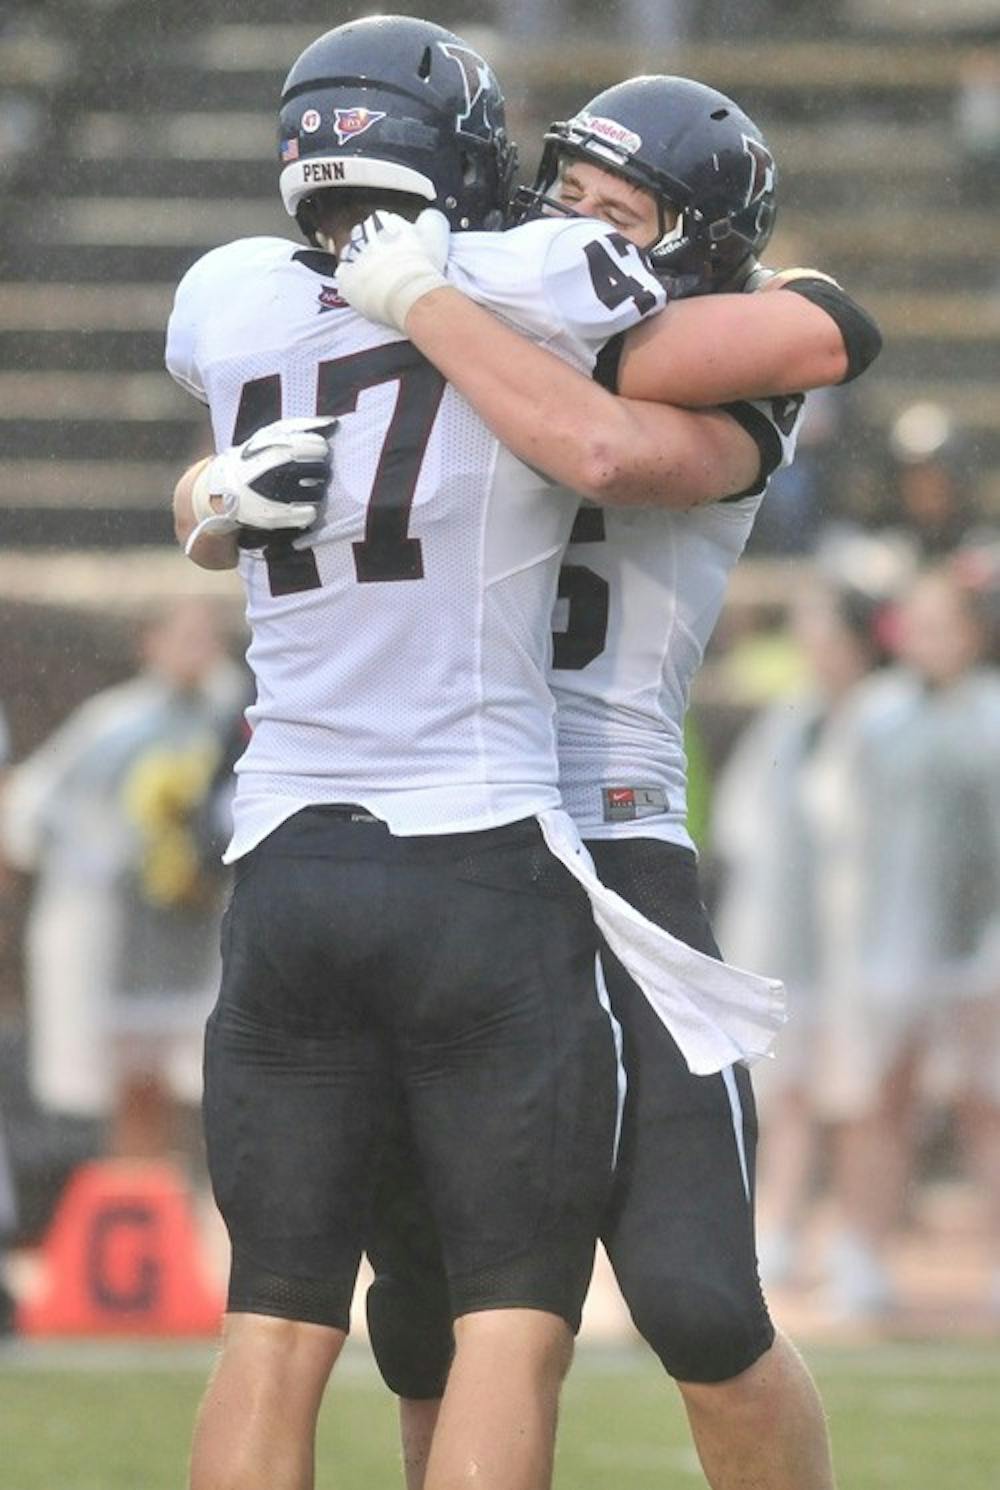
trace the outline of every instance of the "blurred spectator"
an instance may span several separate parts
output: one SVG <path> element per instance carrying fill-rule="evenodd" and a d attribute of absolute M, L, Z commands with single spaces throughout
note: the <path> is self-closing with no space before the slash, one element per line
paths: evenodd
<path fill-rule="evenodd" d="M 731 707 L 746 711 L 755 710 L 783 697 L 804 684 L 806 672 L 801 650 L 789 630 L 787 601 L 769 596 L 738 606 L 730 606 L 723 616 L 722 624 L 713 641 L 713 647 L 719 654 L 712 664 L 716 685 Z"/>
<path fill-rule="evenodd" d="M 933 401 L 918 401 L 904 408 L 875 447 L 872 427 L 851 429 L 851 445 L 870 448 L 866 460 L 869 490 L 861 507 L 851 502 L 824 524 L 815 550 L 818 563 L 844 573 L 860 564 L 864 588 L 893 589 L 925 565 L 964 550 L 988 551 L 1000 542 L 997 524 L 982 509 L 976 485 L 982 475 L 974 443 L 945 407 Z"/>
<path fill-rule="evenodd" d="M 975 535 L 950 558 L 949 567 L 956 580 L 969 594 L 975 606 L 983 638 L 983 661 L 1000 667 L 1000 535 L 992 537 L 985 535 Z"/>
<path fill-rule="evenodd" d="M 207 861 L 193 827 L 244 691 L 243 671 L 227 658 L 218 624 L 209 606 L 189 600 L 155 615 L 141 631 L 141 670 L 132 680 L 96 695 L 74 712 L 30 758 L 12 770 L 4 797 L 2 827 L 9 861 L 37 875 L 26 937 L 30 1078 L 37 1101 L 49 1112 L 112 1119 L 111 1152 L 133 1156 L 162 1152 L 172 1145 L 178 1104 L 195 1104 L 200 1096 L 201 1029 L 216 983 L 220 869 Z"/>
<path fill-rule="evenodd" d="M 792 616 L 793 633 L 806 667 L 805 683 L 761 711 L 737 741 L 716 784 L 712 848 L 721 865 L 721 896 L 714 912 L 721 947 L 734 963 L 781 976 L 788 990 L 791 1019 L 781 1036 L 775 1062 L 761 1064 L 754 1073 L 761 1130 L 758 1178 L 760 1227 L 758 1252 L 764 1282 L 781 1283 L 795 1274 L 801 1227 L 811 1198 L 819 1136 L 814 1097 L 821 1011 L 821 936 L 819 922 L 819 888 L 823 872 L 823 841 L 810 809 L 810 780 L 821 768 L 832 729 L 843 714 L 851 710 L 858 683 L 884 658 L 878 630 L 879 607 L 863 592 L 822 583 L 813 575 L 798 597 Z"/>
<path fill-rule="evenodd" d="M 982 662 L 985 643 L 980 596 L 969 590 L 953 567 L 940 566 L 919 576 L 898 613 L 899 665 L 864 684 L 838 727 L 823 770 L 811 787 L 812 809 L 830 844 L 822 893 L 825 995 L 822 1099 L 834 1128 L 833 1183 L 839 1226 L 829 1260 L 833 1303 L 846 1315 L 876 1314 L 893 1306 L 896 1291 L 886 1261 L 886 1243 L 901 1217 L 907 1182 L 913 1178 L 918 1119 L 929 1056 L 953 1058 L 955 1108 L 968 1161 L 986 1208 L 995 1264 L 1000 1254 L 1000 672 Z"/>
<path fill-rule="evenodd" d="M 918 402 L 905 409 L 897 418 L 889 433 L 890 483 L 880 525 L 894 530 L 909 543 L 918 561 L 937 559 L 951 552 L 967 538 L 979 519 L 972 491 L 972 473 L 968 446 L 948 411 L 934 402 Z"/>

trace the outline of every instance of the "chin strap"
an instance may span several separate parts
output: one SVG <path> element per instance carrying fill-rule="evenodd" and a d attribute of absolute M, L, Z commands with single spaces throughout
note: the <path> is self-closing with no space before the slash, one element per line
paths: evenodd
<path fill-rule="evenodd" d="M 319 239 L 316 213 L 308 197 L 298 204 L 295 214 L 295 220 L 300 230 L 308 243 L 317 248 L 321 247 Z"/>

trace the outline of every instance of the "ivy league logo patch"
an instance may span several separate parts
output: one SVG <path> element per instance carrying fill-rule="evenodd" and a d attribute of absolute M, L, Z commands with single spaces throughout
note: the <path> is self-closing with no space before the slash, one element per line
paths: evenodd
<path fill-rule="evenodd" d="M 361 134 L 387 115 L 382 111 L 372 111 L 361 106 L 348 109 L 335 108 L 334 113 L 334 130 L 341 145 Z"/>

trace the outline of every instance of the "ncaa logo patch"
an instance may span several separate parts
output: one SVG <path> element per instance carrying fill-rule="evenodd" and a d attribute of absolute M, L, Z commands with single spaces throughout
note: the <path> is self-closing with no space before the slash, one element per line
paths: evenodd
<path fill-rule="evenodd" d="M 302 132 L 310 134 L 319 130 L 322 122 L 321 116 L 318 110 L 311 108 L 305 111 L 302 117 L 301 124 L 301 128 Z"/>
<path fill-rule="evenodd" d="M 385 111 L 372 111 L 361 106 L 348 109 L 335 108 L 334 113 L 334 130 L 340 145 L 361 134 L 386 116 Z"/>

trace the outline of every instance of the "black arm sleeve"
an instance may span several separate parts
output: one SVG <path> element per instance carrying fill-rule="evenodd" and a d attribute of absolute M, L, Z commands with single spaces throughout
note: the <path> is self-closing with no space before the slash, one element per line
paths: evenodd
<path fill-rule="evenodd" d="M 738 401 L 721 406 L 720 411 L 730 415 L 754 440 L 760 452 L 760 470 L 756 481 L 743 491 L 721 499 L 725 501 L 735 501 L 762 492 L 771 475 L 781 462 L 783 453 L 781 440 L 773 422 L 750 402 Z M 624 342 L 624 332 L 609 339 L 598 354 L 592 376 L 594 380 L 613 393 L 617 392 L 619 368 Z M 796 404 L 801 403 L 801 396 L 796 396 Z"/>
<path fill-rule="evenodd" d="M 848 370 L 841 382 L 848 383 L 861 375 L 878 356 L 882 347 L 882 336 L 874 319 L 837 285 L 823 279 L 806 277 L 788 282 L 781 287 L 799 294 L 828 313 L 841 331 L 848 359 Z"/>
<path fill-rule="evenodd" d="M 739 401 L 720 406 L 720 411 L 729 415 L 754 439 L 760 453 L 760 470 L 756 481 L 744 490 L 721 499 L 727 502 L 734 502 L 763 491 L 771 475 L 782 461 L 782 444 L 777 430 L 772 422 L 757 408 L 749 402 Z"/>
<path fill-rule="evenodd" d="M 591 378 L 612 393 L 617 393 L 619 369 L 624 343 L 624 333 L 618 333 L 607 341 L 598 353 L 594 369 Z"/>

